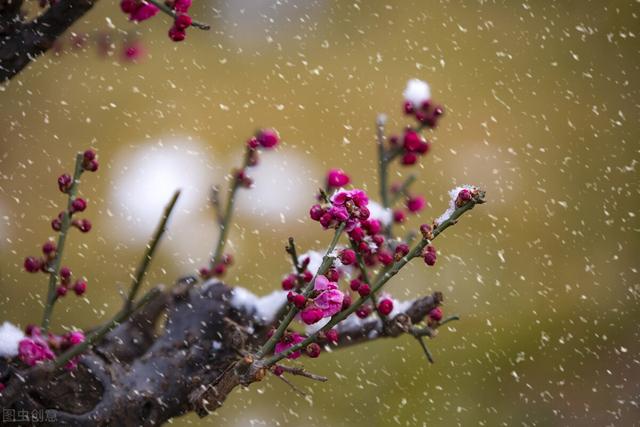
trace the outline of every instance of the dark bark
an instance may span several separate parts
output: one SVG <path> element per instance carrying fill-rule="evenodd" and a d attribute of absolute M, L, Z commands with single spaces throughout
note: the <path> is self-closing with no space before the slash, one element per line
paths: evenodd
<path fill-rule="evenodd" d="M 21 13 L 22 0 L 0 0 L 0 83 L 10 79 L 23 70 L 26 66 L 52 47 L 56 39 L 61 35 L 75 22 L 91 9 L 97 0 L 57 0 L 40 15 L 31 21 L 25 21 Z"/>
<path fill-rule="evenodd" d="M 16 361 L 4 366 L 0 380 L 8 384 L 0 400 L 0 407 L 31 411 L 45 411 L 56 421 L 50 425 L 106 426 L 144 426 L 161 424 L 172 418 L 195 410 L 201 417 L 221 406 L 229 393 L 239 385 L 247 386 L 264 378 L 269 369 L 251 356 L 264 341 L 265 329 L 272 326 L 256 323 L 250 315 L 232 308 L 229 302 L 232 289 L 221 283 L 199 285 L 193 280 L 182 280 L 170 291 L 163 293 L 138 313 L 113 331 L 91 351 L 81 356 L 79 367 L 71 373 L 64 370 L 52 371 L 43 365 L 21 372 L 15 371 Z M 372 321 L 352 327 L 342 327 L 340 347 L 385 336 L 393 337 L 405 332 L 409 324 L 418 322 L 441 301 L 441 294 L 436 294 L 415 300 L 408 312 L 398 315 L 384 331 L 379 321 Z M 157 320 L 166 312 L 167 319 L 161 331 L 155 332 Z"/>

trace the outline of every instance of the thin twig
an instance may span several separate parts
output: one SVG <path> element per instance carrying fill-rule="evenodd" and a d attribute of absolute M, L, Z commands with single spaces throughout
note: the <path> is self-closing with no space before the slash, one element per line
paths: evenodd
<path fill-rule="evenodd" d="M 365 283 L 369 286 L 371 286 L 371 284 L 365 264 L 363 259 L 358 249 L 357 243 L 350 238 L 350 243 L 352 248 L 356 254 L 356 258 L 359 269 L 362 277 Z M 386 325 L 387 319 L 385 315 L 380 312 L 378 305 L 377 297 L 374 292 L 371 292 L 370 295 L 375 310 L 378 316 L 382 322 L 383 326 Z"/>
<path fill-rule="evenodd" d="M 450 322 L 460 320 L 460 319 L 459 315 L 453 315 L 444 319 L 438 323 L 437 327 L 441 327 Z"/>
<path fill-rule="evenodd" d="M 211 189 L 210 198 L 211 203 L 214 208 L 215 213 L 218 224 L 222 223 L 224 219 L 223 216 L 221 204 L 220 199 L 220 190 L 218 186 L 214 185 Z"/>
<path fill-rule="evenodd" d="M 301 367 L 292 367 L 284 365 L 276 365 L 280 368 L 285 372 L 289 373 L 293 375 L 302 376 L 316 381 L 323 382 L 329 381 L 327 377 L 326 377 L 311 373 L 305 370 Z"/>
<path fill-rule="evenodd" d="M 156 0 L 145 0 L 159 8 L 161 11 L 175 19 L 179 15 L 175 11 L 164 3 Z M 199 21 L 192 20 L 191 26 L 203 30 L 208 30 L 211 28 L 209 24 L 200 23 Z"/>
<path fill-rule="evenodd" d="M 239 177 L 238 171 L 234 171 L 231 184 L 228 193 L 228 197 L 224 213 L 222 216 L 222 220 L 219 224 L 219 237 L 212 257 L 210 261 L 210 268 L 213 269 L 221 260 L 226 242 L 231 222 L 237 191 L 242 183 Z M 242 166 L 240 171 L 245 171 L 251 159 L 251 155 L 252 149 L 248 146 L 247 146 Z"/>
<path fill-rule="evenodd" d="M 387 168 L 388 164 L 386 157 L 387 157 L 386 151 L 384 145 L 385 138 L 384 134 L 385 120 L 383 119 L 384 115 L 379 115 L 376 121 L 376 130 L 378 153 L 378 161 L 380 192 L 381 201 L 384 208 L 388 208 L 389 206 L 387 178 L 388 180 L 388 172 Z"/>
<path fill-rule="evenodd" d="M 433 364 L 434 360 L 433 356 L 424 341 L 424 339 L 425 338 L 416 336 L 417 341 L 418 341 L 422 348 L 429 362 Z"/>
<path fill-rule="evenodd" d="M 282 375 L 276 375 L 277 379 L 278 378 L 284 382 L 288 385 L 297 393 L 303 397 L 305 397 L 308 395 L 307 394 L 296 386 Z"/>
<path fill-rule="evenodd" d="M 52 265 L 48 270 L 49 274 L 48 292 L 43 315 L 42 325 L 42 332 L 46 333 L 49 328 L 53 307 L 57 299 L 56 287 L 59 276 L 59 272 L 65 244 L 69 229 L 71 225 L 71 218 L 72 204 L 76 197 L 81 176 L 84 170 L 83 165 L 84 156 L 83 153 L 77 153 L 76 160 L 72 183 L 68 191 L 68 196 L 67 209 L 63 212 L 56 250 L 56 255 Z"/>
<path fill-rule="evenodd" d="M 167 228 L 167 223 L 172 212 L 180 195 L 180 190 L 176 190 L 173 196 L 163 212 L 160 222 L 146 247 L 145 252 L 138 266 L 134 277 L 132 281 L 129 293 L 125 302 L 125 307 L 130 307 L 136 297 L 149 265 L 159 243 Z"/>

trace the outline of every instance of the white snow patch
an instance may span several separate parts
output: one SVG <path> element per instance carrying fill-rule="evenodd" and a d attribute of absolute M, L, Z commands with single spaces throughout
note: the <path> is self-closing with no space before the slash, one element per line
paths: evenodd
<path fill-rule="evenodd" d="M 0 327 L 0 357 L 10 358 L 18 355 L 18 344 L 25 336 L 22 330 L 11 323 L 5 321 Z"/>
<path fill-rule="evenodd" d="M 463 185 L 455 188 L 449 191 L 450 200 L 449 205 L 447 209 L 441 216 L 436 219 L 436 225 L 440 224 L 450 218 L 456 208 L 456 204 L 455 203 L 458 195 L 461 190 L 466 189 L 472 191 L 474 191 L 476 187 L 469 185 Z"/>
<path fill-rule="evenodd" d="M 307 258 L 309 258 L 309 263 L 307 268 L 311 273 L 315 275 L 320 267 L 322 262 L 323 256 L 320 252 L 311 250 L 303 254 L 298 256 L 298 262 L 301 263 Z"/>
<path fill-rule="evenodd" d="M 308 257 L 310 260 L 309 264 L 307 268 L 314 276 L 321 266 L 324 255 L 317 251 L 311 250 L 298 256 L 298 262 L 301 263 Z M 333 266 L 338 270 L 347 278 L 352 277 L 355 273 L 355 269 L 353 265 L 343 265 L 338 256 L 340 252 L 345 247 L 338 247 L 329 255 L 334 258 Z M 292 266 L 292 272 L 296 271 Z"/>
<path fill-rule="evenodd" d="M 370 213 L 370 218 L 375 219 L 379 221 L 386 227 L 392 222 L 393 216 L 392 210 L 388 208 L 385 208 L 381 205 L 374 201 L 370 200 L 368 206 Z"/>
<path fill-rule="evenodd" d="M 310 335 L 315 333 L 322 329 L 324 326 L 330 322 L 331 318 L 323 318 L 323 319 L 316 323 L 315 324 L 306 326 L 306 331 L 307 335 Z"/>
<path fill-rule="evenodd" d="M 232 291 L 231 305 L 237 309 L 244 311 L 249 314 L 254 316 L 255 320 L 261 323 L 267 323 L 273 320 L 277 313 L 287 300 L 287 291 L 277 290 L 267 295 L 260 297 L 245 288 L 239 287 L 234 287 Z"/>
<path fill-rule="evenodd" d="M 339 333 L 345 329 L 350 330 L 355 330 L 363 328 L 367 325 L 375 323 L 376 328 L 382 327 L 382 323 L 376 314 L 372 314 L 363 320 L 354 313 L 350 315 L 345 319 L 337 325 L 338 331 Z"/>
<path fill-rule="evenodd" d="M 403 94 L 405 100 L 412 103 L 414 107 L 419 108 L 424 102 L 429 100 L 431 96 L 430 86 L 424 81 L 417 79 L 412 79 L 408 81 Z"/>
<path fill-rule="evenodd" d="M 389 314 L 389 318 L 393 319 L 396 316 L 402 313 L 404 313 L 412 306 L 415 301 L 416 300 L 411 300 L 401 301 L 390 298 L 392 300 L 393 304 L 393 309 L 391 313 Z"/>
<path fill-rule="evenodd" d="M 240 216 L 263 226 L 265 219 L 279 223 L 291 222 L 307 215 L 308 209 L 313 203 L 313 196 L 318 186 L 317 176 L 320 174 L 315 165 L 308 157 L 290 149 L 280 148 L 275 152 L 268 152 L 261 156 L 260 162 L 256 167 L 248 169 L 248 175 L 254 182 L 251 189 L 240 191 L 238 195 L 237 211 Z"/>
<path fill-rule="evenodd" d="M 105 204 L 105 214 L 100 216 L 96 229 L 114 231 L 105 237 L 115 245 L 132 249 L 144 247 L 160 219 L 164 208 L 177 188 L 182 191 L 169 223 L 169 228 L 161 246 L 175 257 L 187 261 L 194 270 L 205 262 L 206 256 L 211 249 L 210 243 L 216 239 L 218 229 L 211 217 L 211 210 L 207 207 L 212 184 L 225 184 L 223 174 L 228 172 L 229 163 L 238 159 L 220 158 L 211 147 L 189 136 L 174 136 L 160 135 L 156 140 L 134 141 L 124 149 L 120 150 L 105 169 L 109 174 L 111 190 Z M 239 253 L 244 241 L 234 241 L 233 251 Z"/>

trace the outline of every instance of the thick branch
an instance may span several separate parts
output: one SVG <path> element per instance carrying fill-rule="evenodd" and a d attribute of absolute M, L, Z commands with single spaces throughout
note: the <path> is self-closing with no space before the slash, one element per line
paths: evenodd
<path fill-rule="evenodd" d="M 61 35 L 75 22 L 93 7 L 97 0 L 60 0 L 52 4 L 42 15 L 30 22 L 22 22 L 17 15 L 12 19 L 2 15 L 0 25 L 0 83 L 10 79 L 16 75 L 30 63 L 53 46 L 55 40 Z"/>

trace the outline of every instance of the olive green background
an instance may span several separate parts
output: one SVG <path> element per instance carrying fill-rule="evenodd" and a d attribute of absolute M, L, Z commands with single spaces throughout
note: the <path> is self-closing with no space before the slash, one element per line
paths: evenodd
<path fill-rule="evenodd" d="M 149 227 L 112 196 L 127 190 L 118 182 L 126 158 L 164 143 L 180 153 L 192 148 L 190 169 L 199 171 L 205 184 L 222 181 L 225 171 L 238 162 L 244 141 L 259 125 L 277 127 L 284 141 L 278 151 L 264 155 L 262 168 L 274 161 L 304 188 L 315 189 L 327 167 L 340 166 L 351 172 L 355 184 L 376 194 L 374 119 L 377 112 L 388 112 L 392 130 L 406 123 L 400 112 L 401 94 L 407 79 L 417 77 L 431 82 L 434 99 L 444 104 L 448 113 L 434 136 L 434 149 L 421 163 L 416 190 L 428 197 L 429 209 L 405 225 L 407 230 L 442 213 L 450 187 L 468 182 L 486 188 L 489 203 L 474 210 L 436 241 L 440 256 L 434 269 L 417 262 L 393 280 L 389 290 L 402 299 L 441 289 L 446 295 L 445 311 L 463 317 L 429 343 L 437 363 L 429 366 L 416 342 L 406 337 L 338 351 L 304 363 L 310 370 L 331 377 L 322 385 L 293 379 L 311 394 L 304 400 L 274 378 L 233 393 L 222 409 L 202 421 L 191 415 L 175 420 L 175 424 L 354 426 L 393 425 L 633 425 L 640 418 L 639 297 L 638 42 L 640 5 L 631 1 L 494 2 L 430 1 L 196 1 L 191 15 L 214 26 L 208 33 L 190 28 L 186 42 L 174 44 L 165 36 L 170 23 L 163 15 L 138 25 L 128 22 L 113 1 L 103 1 L 71 30 L 79 32 L 107 29 L 107 17 L 117 29 L 140 37 L 147 55 L 136 64 L 121 62 L 119 52 L 108 58 L 99 58 L 91 41 L 83 50 L 66 47 L 61 55 L 47 54 L 0 90 L 0 318 L 22 325 L 40 320 L 45 278 L 22 272 L 22 261 L 50 235 L 49 220 L 63 207 L 64 197 L 56 190 L 55 177 L 72 166 L 73 153 L 91 145 L 99 151 L 101 170 L 85 178 L 80 192 L 89 199 L 88 216 L 96 227 L 89 235 L 71 234 L 64 263 L 89 279 L 87 299 L 68 297 L 55 308 L 55 328 L 88 327 L 114 313 L 145 243 L 143 235 L 118 233 L 119 227 Z M 265 294 L 276 287 L 289 266 L 282 246 L 292 234 L 304 248 L 322 248 L 330 236 L 294 210 L 284 218 L 251 212 L 249 204 L 261 204 L 250 191 L 231 235 L 237 262 L 226 280 Z M 171 281 L 203 264 L 216 238 L 206 185 L 198 184 L 195 209 L 179 208 L 170 233 L 153 263 L 147 284 Z M 290 191 L 291 204 L 310 205 L 314 195 Z M 170 180 L 156 184 L 169 194 L 173 189 Z"/>

